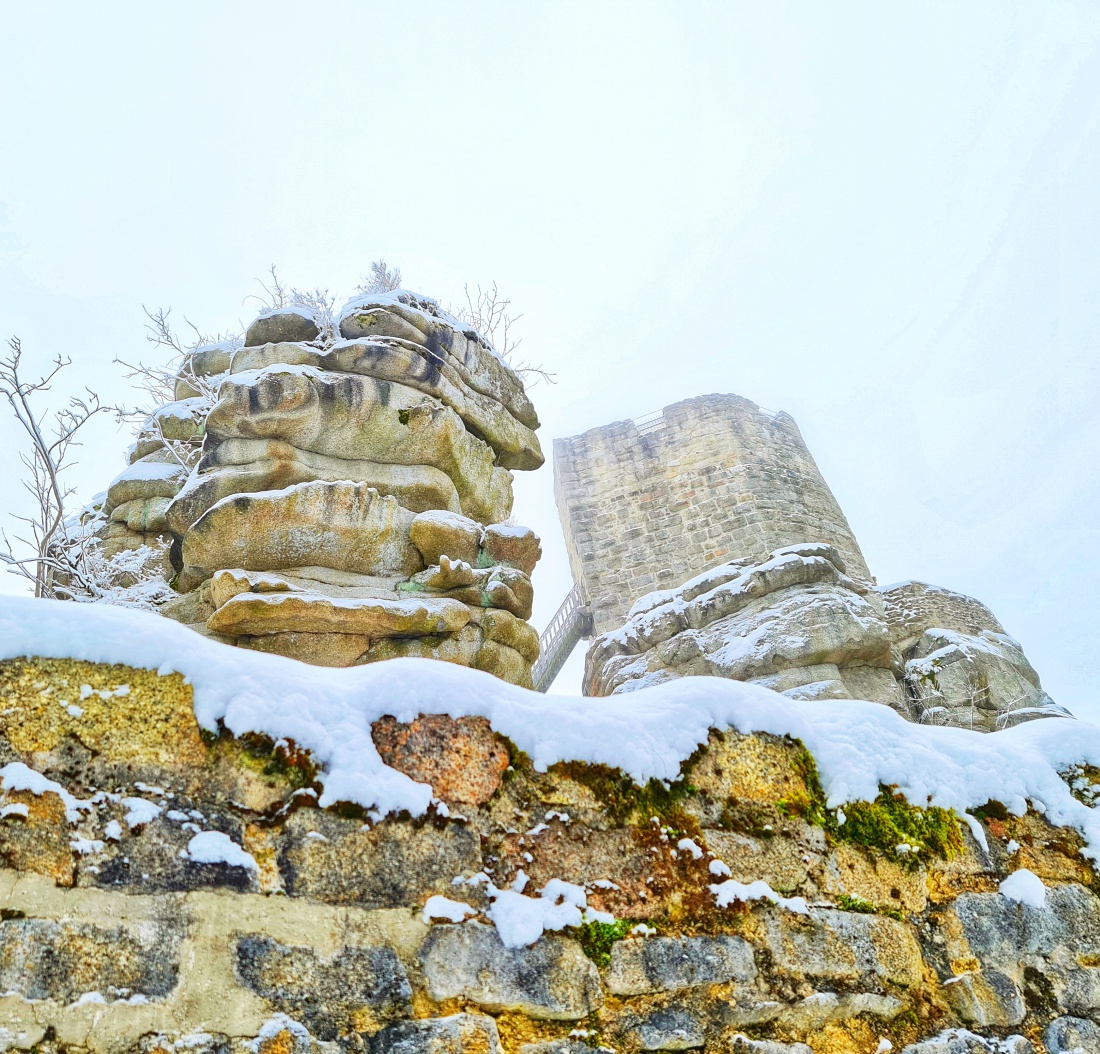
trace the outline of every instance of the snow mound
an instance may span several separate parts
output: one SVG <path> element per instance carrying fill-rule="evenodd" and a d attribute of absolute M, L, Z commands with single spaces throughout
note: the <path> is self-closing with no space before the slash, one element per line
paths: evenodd
<path fill-rule="evenodd" d="M 717 727 L 798 737 L 815 757 L 829 806 L 877 798 L 880 784 L 893 785 L 914 805 L 931 804 L 964 812 L 996 799 L 1019 816 L 1032 804 L 1054 824 L 1072 826 L 1084 836 L 1086 857 L 1100 860 L 1100 814 L 1075 798 L 1059 773 L 1081 765 L 1100 766 L 1100 727 L 1076 720 L 1042 720 L 987 734 L 951 727 L 913 725 L 882 704 L 860 701 L 804 702 L 753 685 L 720 678 L 690 677 L 603 700 L 543 695 L 507 684 L 485 673 L 427 659 L 400 659 L 348 669 L 319 668 L 282 657 L 228 647 L 154 614 L 103 605 L 81 605 L 19 597 L 0 597 L 0 658 L 69 658 L 184 674 L 194 688 L 194 709 L 201 727 L 216 731 L 220 721 L 235 736 L 251 732 L 293 740 L 323 765 L 321 806 L 348 800 L 381 814 L 404 809 L 421 816 L 432 803 L 431 789 L 384 765 L 372 741 L 371 724 L 386 713 L 405 723 L 420 714 L 481 715 L 529 755 L 540 771 L 563 759 L 618 766 L 636 782 L 677 779 L 681 764 Z M 11 765 L 0 771 L 6 788 L 33 770 Z"/>
<path fill-rule="evenodd" d="M 215 831 L 204 831 L 191 838 L 187 847 L 187 855 L 193 861 L 199 863 L 224 863 L 230 866 L 242 867 L 254 871 L 259 870 L 255 859 L 225 834 Z"/>
<path fill-rule="evenodd" d="M 1010 875 L 999 884 L 999 892 L 1007 899 L 1038 909 L 1044 907 L 1046 899 L 1046 887 L 1040 878 L 1028 869 L 1021 868 Z"/>

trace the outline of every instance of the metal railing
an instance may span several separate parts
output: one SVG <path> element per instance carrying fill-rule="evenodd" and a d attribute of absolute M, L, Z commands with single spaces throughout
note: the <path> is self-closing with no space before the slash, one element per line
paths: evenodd
<path fill-rule="evenodd" d="M 584 605 L 576 585 L 570 591 L 549 624 L 540 636 L 540 656 L 532 670 L 533 687 L 536 691 L 545 693 L 553 682 L 579 641 L 593 634 L 593 622 L 591 614 Z"/>
<path fill-rule="evenodd" d="M 654 412 L 633 420 L 633 423 L 641 436 L 657 430 L 664 426 L 665 422 L 663 410 L 659 410 Z"/>
<path fill-rule="evenodd" d="M 632 419 L 632 422 L 640 435 L 644 435 L 664 427 L 666 422 L 663 409 Z M 780 412 L 757 406 L 758 411 L 764 416 L 773 420 L 779 416 Z"/>

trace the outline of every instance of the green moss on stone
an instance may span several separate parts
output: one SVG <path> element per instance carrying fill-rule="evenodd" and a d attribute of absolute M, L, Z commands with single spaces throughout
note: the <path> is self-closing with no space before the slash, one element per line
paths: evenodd
<path fill-rule="evenodd" d="M 670 783 L 653 778 L 641 787 L 621 770 L 606 765 L 572 761 L 557 763 L 553 771 L 588 788 L 601 804 L 611 820 L 619 825 L 633 821 L 643 823 L 654 817 L 679 830 L 696 826 L 685 818 L 678 806 L 679 801 L 698 793 L 687 778 L 697 754 L 683 765 L 681 779 Z"/>
<path fill-rule="evenodd" d="M 961 852 L 963 847 L 960 819 L 954 810 L 934 806 L 922 807 L 914 806 L 891 788 L 880 784 L 879 796 L 872 802 L 859 801 L 846 803 L 841 810 L 845 818 L 841 824 L 836 811 L 829 809 L 813 756 L 801 743 L 794 764 L 806 787 L 806 793 L 778 801 L 777 806 L 786 816 L 797 816 L 824 829 L 831 838 L 879 850 L 897 860 L 897 845 L 906 844 L 912 846 L 912 852 L 899 860 L 914 867 L 923 856 L 931 855 L 949 859 Z"/>
<path fill-rule="evenodd" d="M 903 796 L 886 787 L 881 787 L 879 796 L 872 802 L 850 802 L 844 806 L 845 823 L 834 822 L 833 833 L 837 839 L 881 850 L 892 858 L 897 858 L 897 846 L 908 843 L 913 850 L 900 860 L 915 865 L 920 858 L 929 854 L 949 860 L 963 851 L 963 841 L 959 816 L 952 810 L 934 806 L 923 808 L 911 805 Z"/>
<path fill-rule="evenodd" d="M 625 938 L 635 923 L 627 920 L 616 920 L 611 923 L 589 922 L 575 928 L 573 932 L 586 956 L 602 968 L 608 966 L 611 960 L 611 950 L 614 943 Z"/>

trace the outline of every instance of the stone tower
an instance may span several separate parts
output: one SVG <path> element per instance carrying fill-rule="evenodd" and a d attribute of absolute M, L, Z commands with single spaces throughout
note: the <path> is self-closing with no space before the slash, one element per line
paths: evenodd
<path fill-rule="evenodd" d="M 854 578 L 871 579 L 853 533 L 814 461 L 792 417 L 785 413 L 774 414 L 737 395 L 707 395 L 672 404 L 656 415 L 636 421 L 620 421 L 554 442 L 555 492 L 573 577 L 599 634 L 620 625 L 637 597 L 654 590 L 676 586 L 703 570 L 738 557 L 764 558 L 770 551 L 790 544 L 825 541 L 837 547 Z"/>

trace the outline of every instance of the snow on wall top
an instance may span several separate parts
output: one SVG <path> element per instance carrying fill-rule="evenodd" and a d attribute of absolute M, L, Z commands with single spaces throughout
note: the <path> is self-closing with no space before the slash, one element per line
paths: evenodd
<path fill-rule="evenodd" d="M 562 759 L 619 766 L 636 781 L 677 778 L 679 767 L 716 726 L 799 737 L 815 757 L 830 806 L 877 797 L 880 784 L 895 785 L 913 803 L 955 808 L 960 814 L 996 799 L 1020 815 L 1030 803 L 1057 825 L 1072 825 L 1085 837 L 1085 856 L 1100 860 L 1100 814 L 1074 798 L 1058 772 L 1083 764 L 1100 765 L 1100 727 L 1075 720 L 1044 720 L 989 734 L 949 727 L 915 726 L 881 704 L 858 701 L 805 702 L 788 698 L 759 686 L 709 677 L 685 678 L 625 695 L 598 700 L 543 695 L 504 683 L 490 674 L 430 660 L 400 659 L 345 669 L 319 668 L 277 656 L 230 647 L 201 637 L 180 624 L 139 610 L 0 596 L 0 660 L 29 656 L 76 659 L 182 673 L 193 686 L 196 718 L 210 730 L 221 720 L 234 735 L 252 732 L 289 739 L 310 750 L 323 768 L 321 805 L 350 800 L 381 814 L 403 809 L 420 816 L 432 802 L 431 789 L 382 764 L 371 737 L 371 723 L 386 713 L 406 722 L 420 714 L 483 715 L 543 769 Z"/>

